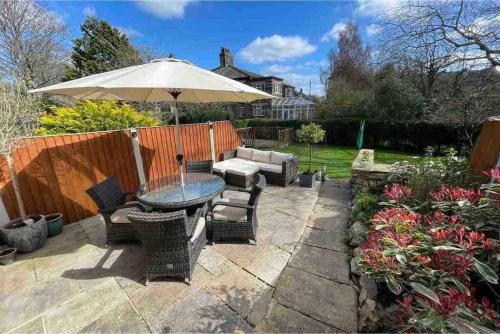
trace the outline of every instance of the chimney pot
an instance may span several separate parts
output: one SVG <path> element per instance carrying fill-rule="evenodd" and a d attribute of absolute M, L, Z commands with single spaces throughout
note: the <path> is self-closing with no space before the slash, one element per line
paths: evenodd
<path fill-rule="evenodd" d="M 233 56 L 229 48 L 222 47 L 221 50 L 219 57 L 220 57 L 220 67 L 225 67 L 231 65 L 232 67 L 233 63 Z"/>

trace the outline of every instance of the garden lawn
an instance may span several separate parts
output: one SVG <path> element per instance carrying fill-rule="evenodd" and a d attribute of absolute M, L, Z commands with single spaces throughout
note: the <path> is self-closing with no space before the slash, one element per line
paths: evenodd
<path fill-rule="evenodd" d="M 351 178 L 351 171 L 352 163 L 358 153 L 357 148 L 348 147 L 325 145 L 315 145 L 313 148 L 313 158 L 312 169 L 316 170 L 326 165 L 327 170 L 327 175 L 332 178 L 339 179 Z M 375 162 L 389 164 L 400 161 L 412 161 L 423 158 L 418 155 L 399 152 L 375 149 Z M 308 167 L 309 151 L 307 146 L 303 144 L 294 144 L 284 148 L 270 148 L 265 150 L 273 150 L 288 153 L 293 153 L 299 157 L 299 166 L 301 171 L 305 171 Z"/>

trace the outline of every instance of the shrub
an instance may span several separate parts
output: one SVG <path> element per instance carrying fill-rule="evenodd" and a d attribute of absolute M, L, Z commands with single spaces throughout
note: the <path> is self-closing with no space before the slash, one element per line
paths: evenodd
<path fill-rule="evenodd" d="M 370 230 L 368 240 L 361 245 L 362 251 L 359 263 L 363 274 L 386 283 L 392 293 L 404 296 L 398 300 L 401 307 L 397 319 L 393 319 L 394 329 L 404 332 L 487 332 L 491 328 L 499 328 L 500 319 L 489 299 L 483 293 L 477 294 L 479 284 L 498 284 L 497 265 L 496 260 L 499 256 L 500 244 L 497 239 L 498 231 L 488 234 L 489 230 L 472 219 L 468 212 L 495 211 L 495 200 L 485 197 L 483 191 L 442 185 L 439 189 L 430 193 L 423 199 L 430 202 L 431 211 L 422 211 L 420 207 L 410 208 L 414 191 L 408 187 L 396 184 L 385 190 L 384 195 L 389 201 L 383 209 L 375 213 L 370 222 Z M 494 218 L 483 215 L 482 219 L 486 221 Z"/>
<path fill-rule="evenodd" d="M 351 213 L 351 217 L 352 221 L 368 222 L 376 211 L 378 207 L 378 198 L 376 195 L 369 193 L 363 192 L 357 194 L 354 200 L 354 203 L 352 207 Z"/>
<path fill-rule="evenodd" d="M 58 107 L 52 108 L 51 112 L 46 114 L 39 119 L 40 127 L 36 129 L 37 133 L 43 135 L 53 134 L 76 133 L 99 131 L 127 129 L 133 127 L 150 126 L 157 125 L 158 121 L 146 113 L 140 113 L 131 106 L 127 104 L 122 104 L 116 101 L 97 101 L 83 100 L 78 102 L 74 106 L 66 107 Z"/>
<path fill-rule="evenodd" d="M 470 148 L 469 140 L 462 135 L 463 130 L 460 126 L 453 124 L 432 123 L 420 121 L 391 121 L 367 119 L 364 134 L 364 147 L 389 149 L 401 151 L 423 153 L 426 147 L 431 146 L 436 147 L 436 151 L 440 154 L 448 147 L 453 147 L 460 152 L 464 151 Z M 326 143 L 330 145 L 355 146 L 359 127 L 359 118 L 352 119 L 344 118 L 339 119 L 321 120 L 315 120 L 326 132 Z M 308 121 L 294 120 L 250 119 L 248 122 L 249 126 L 256 127 L 289 127 L 297 129 Z M 473 133 L 479 133 L 479 126 Z"/>
<path fill-rule="evenodd" d="M 179 107 L 179 120 L 181 124 L 202 123 L 210 121 L 234 120 L 234 115 L 229 105 L 220 103 L 202 104 L 182 103 Z M 172 116 L 170 123 L 176 122 L 175 121 Z"/>

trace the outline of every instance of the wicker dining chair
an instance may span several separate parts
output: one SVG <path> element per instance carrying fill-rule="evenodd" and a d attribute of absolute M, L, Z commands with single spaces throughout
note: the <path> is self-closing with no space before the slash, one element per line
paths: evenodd
<path fill-rule="evenodd" d="M 228 197 L 225 197 L 218 201 L 212 204 L 208 214 L 211 220 L 209 238 L 212 243 L 218 240 L 227 240 L 231 239 L 248 240 L 252 240 L 256 243 L 258 225 L 257 212 L 257 205 L 261 194 L 266 185 L 266 179 L 262 174 L 258 174 L 258 181 L 250 190 L 244 189 L 231 189 L 234 191 L 244 192 L 249 194 L 248 200 L 237 199 Z"/>
<path fill-rule="evenodd" d="M 213 160 L 187 160 L 186 163 L 186 169 L 187 173 L 207 173 L 212 174 L 213 162 Z"/>
<path fill-rule="evenodd" d="M 205 220 L 202 215 L 203 209 L 199 207 L 192 216 L 188 217 L 185 210 L 167 213 L 150 213 L 133 210 L 129 213 L 128 217 L 138 232 L 145 249 L 145 266 L 146 274 L 145 285 L 147 285 L 150 279 L 161 276 L 180 277 L 188 278 L 188 284 L 191 285 L 192 274 L 199 256 L 206 243 L 206 231 Z"/>
<path fill-rule="evenodd" d="M 106 234 L 107 238 L 106 247 L 112 242 L 127 241 L 138 240 L 138 234 L 133 226 L 127 218 L 127 214 L 134 208 L 144 211 L 145 209 L 139 202 L 133 201 L 127 201 L 128 197 L 136 194 L 133 193 L 127 193 L 123 191 L 115 177 L 110 177 L 85 191 L 92 198 L 99 208 L 98 212 L 103 216 L 106 227 Z"/>

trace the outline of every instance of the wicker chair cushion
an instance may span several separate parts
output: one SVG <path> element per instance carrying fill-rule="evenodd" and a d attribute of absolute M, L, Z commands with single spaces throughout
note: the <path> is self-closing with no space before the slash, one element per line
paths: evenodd
<path fill-rule="evenodd" d="M 260 162 L 269 163 L 271 160 L 271 152 L 267 151 L 254 150 L 252 156 L 251 160 Z"/>
<path fill-rule="evenodd" d="M 193 244 L 204 229 L 206 223 L 204 218 L 202 217 L 201 216 L 198 220 L 197 225 L 193 234 L 190 240 Z"/>
<path fill-rule="evenodd" d="M 237 149 L 237 155 L 235 155 L 239 158 L 245 159 L 249 159 L 249 161 L 252 157 L 252 154 L 254 150 L 254 149 L 251 148 L 239 147 Z"/>
<path fill-rule="evenodd" d="M 131 210 L 136 209 L 134 208 L 122 208 L 124 209 L 119 209 L 112 214 L 111 217 L 111 222 L 114 223 L 132 223 L 128 220 L 127 215 L 129 214 Z"/>
<path fill-rule="evenodd" d="M 247 217 L 247 210 L 242 208 L 228 207 L 222 205 L 214 207 L 213 214 L 214 220 L 219 220 L 231 222 L 241 222 L 246 221 Z M 226 202 L 230 202 L 242 204 L 247 204 L 248 201 L 231 198 L 224 198 L 219 201 Z"/>
<path fill-rule="evenodd" d="M 281 173 L 282 171 L 282 165 L 272 164 L 271 163 L 257 162 L 257 166 L 258 166 L 260 170 L 268 172 L 277 173 Z"/>
<path fill-rule="evenodd" d="M 271 154 L 271 161 L 269 161 L 273 164 L 282 165 L 283 162 L 291 158 L 292 156 L 293 155 L 289 154 L 277 152 L 272 151 Z"/>

